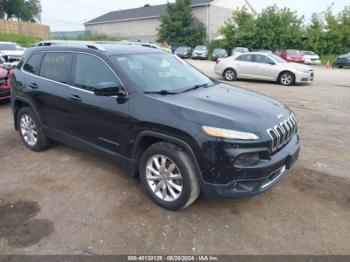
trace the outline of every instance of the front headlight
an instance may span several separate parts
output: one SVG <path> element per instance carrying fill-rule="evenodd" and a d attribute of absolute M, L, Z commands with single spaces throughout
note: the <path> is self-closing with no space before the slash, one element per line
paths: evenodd
<path fill-rule="evenodd" d="M 310 70 L 306 69 L 298 69 L 298 72 L 305 73 L 310 73 Z"/>
<path fill-rule="evenodd" d="M 212 127 L 207 126 L 203 126 L 203 129 L 205 133 L 213 137 L 230 139 L 245 140 L 258 140 L 259 138 L 256 134 L 252 133 L 238 131 L 225 129 Z"/>

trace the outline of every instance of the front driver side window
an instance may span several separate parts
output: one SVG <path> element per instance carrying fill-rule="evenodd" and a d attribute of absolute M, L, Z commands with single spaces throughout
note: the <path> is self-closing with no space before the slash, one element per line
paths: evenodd
<path fill-rule="evenodd" d="M 118 81 L 115 75 L 107 65 L 100 59 L 94 56 L 86 54 L 78 54 L 76 59 L 75 84 L 76 87 L 89 91 L 93 91 L 95 87 L 99 84 L 106 83 L 110 83 L 112 82 L 118 85 Z"/>

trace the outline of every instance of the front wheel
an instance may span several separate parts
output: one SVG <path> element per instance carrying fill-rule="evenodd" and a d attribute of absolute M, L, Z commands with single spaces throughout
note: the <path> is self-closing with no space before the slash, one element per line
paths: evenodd
<path fill-rule="evenodd" d="M 285 72 L 281 73 L 281 74 L 279 78 L 279 83 L 282 85 L 286 86 L 290 86 L 294 84 L 295 82 L 295 78 L 294 74 L 293 74 L 290 72 Z"/>
<path fill-rule="evenodd" d="M 200 191 L 199 181 L 198 181 L 192 159 L 187 153 L 177 146 L 173 144 L 165 142 L 159 142 L 149 147 L 143 154 L 140 161 L 139 170 L 141 182 L 149 195 L 154 202 L 161 207 L 166 209 L 175 211 L 185 208 L 194 202 L 198 198 Z"/>

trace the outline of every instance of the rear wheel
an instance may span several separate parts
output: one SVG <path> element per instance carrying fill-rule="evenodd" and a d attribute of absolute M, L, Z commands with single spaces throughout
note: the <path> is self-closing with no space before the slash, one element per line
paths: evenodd
<path fill-rule="evenodd" d="M 233 81 L 236 80 L 237 76 L 235 70 L 234 70 L 230 68 L 225 70 L 223 75 L 225 79 L 225 80 L 229 81 Z"/>
<path fill-rule="evenodd" d="M 180 148 L 173 144 L 165 142 L 161 142 L 153 145 L 146 150 L 143 154 L 140 161 L 140 177 L 142 184 L 153 201 L 158 205 L 163 208 L 171 210 L 177 210 L 182 209 L 190 205 L 198 198 L 200 191 L 199 183 L 190 156 Z"/>
<path fill-rule="evenodd" d="M 290 86 L 294 84 L 295 82 L 295 78 L 294 74 L 293 74 L 290 72 L 282 72 L 279 78 L 279 83 L 282 85 L 286 86 Z"/>
<path fill-rule="evenodd" d="M 23 107 L 18 113 L 17 124 L 21 138 L 26 147 L 33 151 L 38 152 L 43 151 L 49 147 L 50 143 L 49 139 L 46 136 L 35 116 L 32 110 L 28 107 Z"/>

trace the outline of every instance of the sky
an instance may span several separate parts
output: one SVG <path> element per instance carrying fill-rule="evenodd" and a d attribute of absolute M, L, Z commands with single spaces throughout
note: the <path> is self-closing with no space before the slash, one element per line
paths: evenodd
<path fill-rule="evenodd" d="M 140 7 L 148 3 L 152 5 L 163 4 L 167 2 L 167 0 L 129 0 L 125 1 L 119 0 L 99 0 L 95 1 L 77 0 L 41 0 L 42 6 L 42 23 L 50 26 L 52 31 L 67 31 L 84 30 L 83 23 L 110 11 Z M 280 7 L 288 7 L 293 10 L 304 16 L 308 19 L 314 12 L 318 13 L 323 11 L 334 3 L 333 11 L 336 13 L 342 10 L 346 5 L 350 5 L 350 0 L 267 0 L 250 0 L 251 4 L 258 12 L 267 7 L 268 6 L 276 4 Z M 173 2 L 174 0 L 169 1 Z"/>

